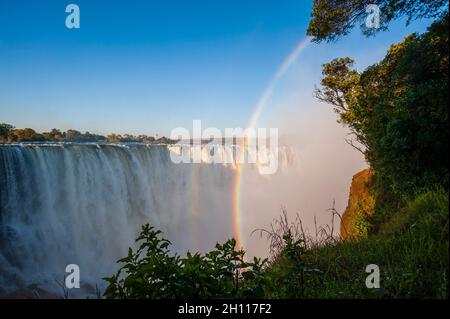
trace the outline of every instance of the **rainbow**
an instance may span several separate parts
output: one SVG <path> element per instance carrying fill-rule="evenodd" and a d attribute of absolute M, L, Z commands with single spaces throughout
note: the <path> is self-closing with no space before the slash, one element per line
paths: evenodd
<path fill-rule="evenodd" d="M 264 107 L 272 95 L 277 83 L 280 79 L 296 60 L 301 53 L 311 42 L 311 37 L 307 37 L 300 41 L 297 45 L 290 53 L 282 63 L 261 95 L 257 103 L 247 126 L 247 128 L 254 128 L 259 117 Z M 242 249 L 244 246 L 241 227 L 241 215 L 242 217 L 241 203 L 242 181 L 243 167 L 240 163 L 244 162 L 238 160 L 236 164 L 235 176 L 233 186 L 232 220 L 233 231 L 233 235 L 236 240 L 236 249 Z M 243 151 L 240 156 L 245 156 Z"/>

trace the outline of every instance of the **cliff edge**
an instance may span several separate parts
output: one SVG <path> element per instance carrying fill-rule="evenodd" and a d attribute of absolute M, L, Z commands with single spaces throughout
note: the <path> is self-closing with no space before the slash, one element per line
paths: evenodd
<path fill-rule="evenodd" d="M 342 216 L 342 219 L 340 225 L 340 236 L 342 240 L 352 240 L 366 237 L 370 228 L 370 224 L 368 218 L 373 214 L 374 200 L 370 192 L 370 190 L 373 184 L 373 174 L 372 170 L 368 168 L 359 172 L 353 176 L 349 194 L 348 204 Z"/>

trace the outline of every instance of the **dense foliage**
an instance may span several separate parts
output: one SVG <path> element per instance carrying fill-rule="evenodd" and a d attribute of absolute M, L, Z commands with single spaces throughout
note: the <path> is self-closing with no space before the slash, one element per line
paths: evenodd
<path fill-rule="evenodd" d="M 419 18 L 435 18 L 444 13 L 448 8 L 448 0 L 362 0 L 348 0 L 344 1 L 336 0 L 314 0 L 311 14 L 312 18 L 309 24 L 307 34 L 313 37 L 314 41 L 319 42 L 324 40 L 331 41 L 348 34 L 355 26 L 359 24 L 364 34 L 369 35 L 381 30 L 386 30 L 390 21 L 403 16 L 407 17 L 407 22 Z M 379 28 L 366 28 L 365 21 L 368 15 L 367 9 L 369 5 L 375 5 L 379 6 L 380 20 Z"/>
<path fill-rule="evenodd" d="M 256 298 L 267 297 L 274 298 L 303 297 L 304 282 L 308 276 L 314 276 L 318 270 L 308 268 L 303 264 L 302 257 L 305 251 L 304 241 L 295 238 L 290 231 L 279 234 L 283 241 L 283 245 L 277 253 L 276 263 L 284 263 L 283 269 L 271 270 L 268 259 L 254 258 L 250 261 L 245 260 L 245 251 L 236 249 L 236 241 L 232 239 L 222 244 L 217 244 L 215 249 L 203 255 L 198 253 L 192 254 L 188 252 L 185 257 L 170 253 L 170 242 L 161 237 L 161 232 L 148 225 L 143 226 L 140 236 L 136 240 L 140 245 L 135 252 L 131 247 L 127 256 L 119 260 L 121 267 L 115 275 L 105 279 L 109 284 L 104 296 L 111 298 Z"/>
<path fill-rule="evenodd" d="M 244 262 L 244 252 L 235 250 L 236 240 L 230 240 L 223 244 L 217 244 L 214 250 L 204 255 L 187 253 L 186 257 L 182 258 L 178 255 L 169 253 L 170 242 L 160 236 L 161 232 L 155 230 L 147 224 L 142 227 L 142 231 L 136 242 L 140 242 L 139 250 L 133 251 L 130 247 L 128 256 L 120 260 L 123 265 L 116 274 L 109 278 L 105 278 L 110 282 L 105 294 L 108 298 L 200 298 L 221 297 L 230 298 L 234 297 L 251 296 L 258 287 L 247 285 L 246 278 L 258 281 L 262 267 L 266 261 L 255 258 L 253 262 Z"/>
<path fill-rule="evenodd" d="M 448 21 L 448 15 L 435 23 L 422 35 L 411 34 L 403 41 L 392 46 L 383 60 L 360 73 L 352 68 L 353 61 L 348 58 L 338 58 L 324 65 L 323 72 L 322 88 L 316 90 L 316 96 L 321 100 L 331 104 L 339 115 L 339 120 L 350 128 L 357 141 L 350 142 L 362 150 L 375 173 L 377 180 L 377 191 L 381 194 L 389 194 L 398 198 L 405 198 L 424 189 L 438 185 L 448 189 L 448 153 L 449 133 L 448 110 L 449 101 L 448 90 L 448 66 L 449 60 Z"/>

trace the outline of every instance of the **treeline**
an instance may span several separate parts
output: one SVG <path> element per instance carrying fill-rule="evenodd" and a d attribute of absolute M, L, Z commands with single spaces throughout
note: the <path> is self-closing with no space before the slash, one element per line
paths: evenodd
<path fill-rule="evenodd" d="M 127 143 L 133 142 L 138 143 L 165 143 L 169 144 L 175 142 L 164 136 L 157 138 L 152 136 L 142 135 L 135 136 L 130 134 L 126 134 L 122 135 L 113 133 L 106 136 L 95 134 L 88 132 L 83 133 L 76 130 L 71 129 L 64 131 L 55 128 L 48 132 L 39 133 L 30 128 L 16 128 L 12 125 L 3 123 L 0 123 L 0 143 L 31 142 L 46 142 L 44 141 L 53 142 L 107 142 L 116 143 L 120 142 Z"/>

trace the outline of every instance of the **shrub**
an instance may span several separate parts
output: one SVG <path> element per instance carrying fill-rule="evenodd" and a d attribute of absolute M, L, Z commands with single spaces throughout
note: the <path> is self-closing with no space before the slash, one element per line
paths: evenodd
<path fill-rule="evenodd" d="M 136 252 L 130 247 L 127 256 L 117 261 L 123 265 L 114 276 L 104 278 L 109 284 L 105 293 L 106 298 L 226 298 L 249 297 L 261 297 L 264 281 L 262 277 L 262 270 L 267 260 L 254 258 L 252 263 L 244 261 L 245 252 L 241 250 L 235 250 L 236 241 L 232 239 L 223 244 L 217 244 L 213 250 L 204 255 L 189 253 L 183 258 L 176 254 L 170 254 L 169 250 L 171 243 L 167 240 L 161 237 L 161 232 L 146 224 L 142 228 L 141 235 L 135 240 L 141 244 Z"/>

